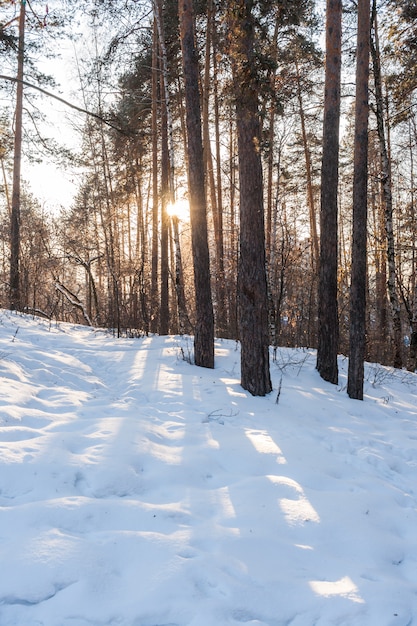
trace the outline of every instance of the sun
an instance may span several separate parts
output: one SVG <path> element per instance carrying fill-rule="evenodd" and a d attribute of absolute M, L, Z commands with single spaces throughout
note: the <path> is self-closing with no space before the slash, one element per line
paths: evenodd
<path fill-rule="evenodd" d="M 181 221 L 189 221 L 190 217 L 190 212 L 189 201 L 183 198 L 178 200 L 174 203 L 167 206 L 167 212 L 169 216 L 178 218 Z"/>

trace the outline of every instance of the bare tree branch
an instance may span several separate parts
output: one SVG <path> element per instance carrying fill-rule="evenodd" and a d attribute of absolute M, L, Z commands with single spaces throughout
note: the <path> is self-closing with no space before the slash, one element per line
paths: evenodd
<path fill-rule="evenodd" d="M 113 123 L 99 115 L 91 111 L 85 109 L 68 101 L 63 98 L 25 80 L 20 80 L 15 77 L 12 77 L 0 74 L 0 80 L 4 80 L 16 83 L 21 82 L 25 86 L 36 90 L 45 95 L 54 99 L 75 110 L 85 114 L 98 120 L 122 134 L 127 136 L 130 134 L 113 124 Z"/>

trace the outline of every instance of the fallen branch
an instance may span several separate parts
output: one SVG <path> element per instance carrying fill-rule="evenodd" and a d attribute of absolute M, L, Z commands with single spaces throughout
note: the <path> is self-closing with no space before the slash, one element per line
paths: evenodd
<path fill-rule="evenodd" d="M 71 304 L 77 308 L 82 312 L 84 318 L 89 326 L 93 326 L 90 318 L 84 306 L 77 296 L 74 294 L 61 283 L 56 281 L 55 287 L 58 291 L 64 295 Z"/>

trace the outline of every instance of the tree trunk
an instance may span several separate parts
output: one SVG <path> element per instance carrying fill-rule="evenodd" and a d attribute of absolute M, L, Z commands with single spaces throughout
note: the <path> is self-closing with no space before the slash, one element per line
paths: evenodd
<path fill-rule="evenodd" d="M 158 183 L 158 112 L 158 40 L 156 19 L 154 17 L 153 34 L 152 63 L 152 240 L 151 263 L 151 319 L 150 328 L 153 333 L 157 332 L 158 326 L 158 256 L 158 206 L 159 202 Z"/>
<path fill-rule="evenodd" d="M 159 334 L 166 335 L 169 331 L 169 254 L 168 250 L 169 244 L 169 217 L 167 211 L 168 204 L 174 202 L 173 144 L 172 123 L 169 88 L 168 87 L 168 66 L 162 10 L 162 0 L 153 0 L 153 9 L 158 35 L 160 57 L 162 85 L 161 104 L 161 253 L 160 317 L 159 322 Z"/>
<path fill-rule="evenodd" d="M 186 120 L 188 140 L 188 158 L 190 213 L 196 306 L 196 323 L 194 343 L 194 356 L 196 365 L 214 368 L 214 319 L 211 293 L 210 272 L 206 208 L 206 198 L 204 176 L 204 167 L 199 86 L 199 73 L 197 51 L 195 46 L 193 8 L 192 0 L 179 0 L 180 31 L 185 88 L 186 112 Z"/>
<path fill-rule="evenodd" d="M 393 207 L 391 173 L 391 165 L 384 127 L 384 111 L 378 34 L 376 0 L 374 0 L 372 11 L 374 36 L 371 40 L 371 53 L 373 70 L 376 106 L 377 129 L 380 147 L 382 175 L 381 180 L 385 211 L 385 225 L 387 241 L 388 276 L 388 291 L 391 305 L 393 328 L 393 346 L 394 350 L 393 365 L 398 368 L 402 368 L 402 341 L 400 305 L 396 284 L 396 273 L 395 244 L 393 224 Z"/>
<path fill-rule="evenodd" d="M 167 206 L 169 202 L 169 170 L 168 139 L 166 105 L 165 97 L 162 97 L 161 120 L 161 233 L 160 256 L 161 260 L 160 293 L 160 304 L 159 333 L 162 335 L 167 335 L 169 331 L 169 261 L 168 257 L 169 231 L 169 217 L 167 211 Z"/>
<path fill-rule="evenodd" d="M 238 277 L 239 335 L 241 346 L 241 385 L 253 395 L 264 396 L 272 390 L 269 362 L 268 303 L 267 292 L 262 167 L 260 149 L 260 124 L 258 106 L 258 78 L 256 70 L 253 1 L 239 0 L 229 4 L 229 31 L 232 35 L 231 47 L 232 69 L 234 82 L 238 139 L 240 207 L 240 249 Z"/>
<path fill-rule="evenodd" d="M 369 101 L 368 92 L 369 69 L 370 25 L 370 0 L 359 0 L 358 5 L 356 84 L 353 194 L 353 227 L 350 308 L 350 343 L 347 392 L 350 398 L 363 400 L 364 364 L 366 331 L 365 327 L 366 319 L 367 239 L 367 199 L 368 145 L 368 127 Z"/>
<path fill-rule="evenodd" d="M 411 294 L 410 344 L 408 368 L 411 371 L 417 371 L 417 240 L 414 238 L 412 246 L 412 257 Z M 410 127 L 411 121 L 409 121 L 410 153 L 410 214 L 412 230 L 415 234 L 417 225 L 415 206 L 415 185 L 413 149 L 411 137 L 411 129 Z"/>
<path fill-rule="evenodd" d="M 219 89 L 218 80 L 217 41 L 215 37 L 212 37 L 213 47 L 213 70 L 214 78 L 213 82 L 214 98 L 215 142 L 216 174 L 217 208 L 218 220 L 218 231 L 216 234 L 216 245 L 220 275 L 222 276 L 223 286 L 219 283 L 219 297 L 223 309 L 220 313 L 225 336 L 229 337 L 229 318 L 228 313 L 225 263 L 223 206 L 222 166 L 222 157 L 220 135 Z M 215 33 L 214 22 L 214 18 L 212 21 L 212 32 Z"/>
<path fill-rule="evenodd" d="M 227 287 L 229 319 L 229 336 L 237 340 L 238 336 L 237 288 L 238 247 L 238 238 L 236 220 L 236 211 L 235 207 L 236 199 L 237 179 L 236 154 L 237 150 L 235 132 L 235 126 L 231 111 L 230 110 L 229 125 L 229 147 L 228 156 L 230 181 L 229 182 L 230 193 L 229 202 L 229 218 L 227 228 L 229 233 Z"/>
<path fill-rule="evenodd" d="M 214 17 L 213 0 L 209 0 L 207 7 L 206 54 L 204 73 L 203 100 L 203 143 L 206 178 L 209 191 L 210 202 L 213 218 L 215 249 L 215 269 L 216 319 L 216 327 L 218 335 L 222 337 L 226 335 L 227 318 L 226 310 L 225 272 L 224 265 L 223 226 L 221 208 L 218 204 L 218 196 L 216 192 L 215 176 L 211 146 L 209 126 L 209 107 L 211 78 L 210 73 L 211 51 L 213 35 L 213 23 Z"/>
<path fill-rule="evenodd" d="M 316 214 L 312 181 L 312 174 L 311 155 L 308 143 L 306 127 L 300 75 L 299 71 L 298 62 L 296 62 L 297 97 L 298 97 L 300 120 L 301 124 L 302 138 L 306 170 L 307 198 L 307 202 L 309 209 L 310 230 L 312 267 L 313 274 L 315 274 L 318 265 L 319 255 L 319 243 L 317 231 Z"/>
<path fill-rule="evenodd" d="M 192 331 L 192 326 L 188 314 L 184 288 L 184 282 L 183 267 L 180 243 L 179 224 L 179 220 L 177 216 L 173 215 L 171 218 L 175 249 L 175 288 L 177 299 L 178 314 L 179 334 L 190 334 Z"/>
<path fill-rule="evenodd" d="M 168 133 L 168 153 L 169 165 L 168 176 L 170 200 L 172 203 L 175 201 L 174 174 L 175 167 L 174 162 L 174 152 L 173 129 L 172 115 L 169 89 L 168 84 L 168 63 L 166 46 L 165 41 L 165 32 L 162 13 L 162 4 L 161 0 L 153 0 L 154 16 L 156 20 L 159 41 L 160 57 L 163 93 L 166 110 L 166 125 Z"/>
<path fill-rule="evenodd" d="M 10 244 L 11 248 L 10 263 L 10 309 L 20 310 L 22 306 L 20 286 L 20 269 L 19 265 L 20 253 L 20 195 L 21 173 L 22 131 L 23 103 L 24 52 L 26 2 L 21 0 L 20 5 L 17 80 L 15 118 L 14 156 L 11 216 Z"/>
<path fill-rule="evenodd" d="M 326 19 L 326 45 L 325 90 L 321 184 L 320 230 L 321 234 L 319 276 L 318 303 L 318 338 L 317 369 L 323 379 L 334 384 L 338 383 L 338 369 L 337 360 L 339 337 L 337 294 L 338 227 L 338 172 L 339 150 L 340 92 L 341 54 L 341 28 L 342 6 L 341 0 L 327 0 Z"/>

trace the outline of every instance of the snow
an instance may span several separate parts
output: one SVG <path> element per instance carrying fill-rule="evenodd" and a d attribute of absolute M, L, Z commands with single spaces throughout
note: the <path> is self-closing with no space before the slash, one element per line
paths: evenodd
<path fill-rule="evenodd" d="M 234 341 L 216 340 L 216 369 L 208 370 L 192 366 L 182 357 L 193 352 L 190 337 L 146 337 L 138 339 L 117 339 L 102 331 L 0 311 L 0 626 L 405 626 L 417 623 L 417 375 L 369 363 L 366 367 L 365 401 L 350 400 L 346 393 L 347 359 L 340 358 L 340 386 L 324 383 L 315 370 L 315 351 L 280 349 L 270 358 L 274 391 L 266 398 L 254 398 L 239 386 L 239 346 Z"/>

